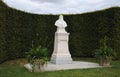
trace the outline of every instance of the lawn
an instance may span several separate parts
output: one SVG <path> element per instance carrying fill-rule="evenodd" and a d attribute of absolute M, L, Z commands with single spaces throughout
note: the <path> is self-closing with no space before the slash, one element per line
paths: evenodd
<path fill-rule="evenodd" d="M 0 77 L 120 77 L 120 61 L 113 61 L 112 63 L 112 67 L 101 68 L 87 69 L 83 69 L 75 70 L 77 69 L 69 70 L 54 71 L 48 72 L 32 73 L 26 70 L 23 65 L 28 62 L 25 60 L 27 59 L 16 59 L 18 60 L 14 60 L 3 62 L 5 63 L 0 64 Z M 78 59 L 80 58 L 74 58 L 77 60 L 92 61 L 94 62 L 95 61 L 94 59 L 84 58 Z"/>

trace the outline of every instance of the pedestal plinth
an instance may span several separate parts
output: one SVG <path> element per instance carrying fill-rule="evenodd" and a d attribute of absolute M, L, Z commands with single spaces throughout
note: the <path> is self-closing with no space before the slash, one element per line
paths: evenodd
<path fill-rule="evenodd" d="M 69 37 L 69 33 L 65 32 L 67 33 L 60 33 L 56 32 L 55 35 L 54 49 L 51 59 L 51 63 L 56 64 L 71 64 L 72 63 L 72 59 L 69 51 L 68 42 L 69 38 L 67 37 Z"/>

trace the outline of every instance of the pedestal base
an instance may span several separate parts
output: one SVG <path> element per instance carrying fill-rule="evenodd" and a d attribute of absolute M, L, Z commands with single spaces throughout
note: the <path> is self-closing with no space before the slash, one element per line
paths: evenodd
<path fill-rule="evenodd" d="M 52 55 L 51 61 L 50 62 L 54 64 L 71 64 L 72 62 L 72 60 L 71 55 L 65 55 L 67 54 L 63 55 Z"/>
<path fill-rule="evenodd" d="M 54 49 L 51 59 L 51 61 L 50 62 L 54 64 L 71 64 L 72 62 L 71 53 L 70 55 L 68 44 L 69 37 L 68 39 L 69 35 L 69 33 L 60 33 L 56 32 L 55 34 L 55 38 Z"/>

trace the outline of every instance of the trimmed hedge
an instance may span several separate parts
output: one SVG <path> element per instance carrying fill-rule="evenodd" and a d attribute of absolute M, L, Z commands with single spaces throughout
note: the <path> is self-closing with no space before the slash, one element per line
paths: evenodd
<path fill-rule="evenodd" d="M 5 36 L 6 32 L 5 23 L 6 22 L 5 19 L 6 21 L 5 17 L 6 19 L 5 10 L 2 3 L 1 2 L 0 0 L 0 63 L 7 59 L 7 54 L 6 56 L 7 53 L 5 49 L 6 49 L 5 44 L 6 46 L 6 41 Z"/>
<path fill-rule="evenodd" d="M 25 13 L 14 9 L 8 8 L 5 4 L 0 1 L 0 62 L 1 62 L 8 59 L 13 59 L 23 57 L 25 57 L 25 52 L 29 51 L 29 47 L 30 48 L 33 40 L 36 45 L 38 45 L 39 44 L 43 46 L 48 48 L 49 56 L 53 52 L 54 40 L 54 34 L 56 30 L 56 28 L 54 25 L 55 22 L 58 18 L 58 16 L 54 15 L 40 15 Z M 120 9 L 119 7 L 115 7 L 106 10 L 94 12 L 95 13 L 90 13 L 74 15 L 66 15 L 64 16 L 65 20 L 68 24 L 68 26 L 66 30 L 70 33 L 70 38 L 69 43 L 70 51 L 73 57 L 74 56 L 80 56 L 93 57 L 93 53 L 95 49 L 99 47 L 99 43 L 100 39 L 104 37 L 105 35 L 112 39 L 110 40 L 109 41 L 109 45 L 113 48 L 114 48 L 117 53 L 117 57 L 119 60 L 120 56 L 120 13 Z"/>

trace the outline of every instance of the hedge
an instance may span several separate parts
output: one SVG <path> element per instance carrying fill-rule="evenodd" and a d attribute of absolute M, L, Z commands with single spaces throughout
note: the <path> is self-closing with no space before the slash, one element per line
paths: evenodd
<path fill-rule="evenodd" d="M 7 53 L 5 49 L 6 42 L 5 37 L 6 31 L 5 24 L 5 19 L 6 21 L 5 17 L 6 18 L 5 14 L 5 10 L 2 3 L 1 2 L 0 0 L 0 63 L 4 61 L 5 60 L 7 60 L 7 54 L 6 56 Z"/>
<path fill-rule="evenodd" d="M 31 46 L 33 40 L 35 45 L 39 45 L 39 44 L 47 48 L 48 48 L 49 55 L 50 57 L 53 51 L 54 41 L 54 34 L 56 30 L 56 28 L 54 25 L 55 21 L 59 18 L 58 17 L 57 15 L 40 15 L 27 13 L 7 7 L 1 0 L 0 3 L 0 62 L 1 62 L 8 59 L 13 59 L 23 57 L 25 57 L 25 52 L 28 52 Z M 111 39 L 108 44 L 116 51 L 117 55 L 117 59 L 119 59 L 120 57 L 120 13 L 120 9 L 119 7 L 115 7 L 113 8 L 112 8 L 104 10 L 91 13 L 82 14 L 72 15 L 66 15 L 64 16 L 65 20 L 68 24 L 68 26 L 66 29 L 70 34 L 70 38 L 69 43 L 70 53 L 73 55 L 71 56 L 80 57 L 93 57 L 94 50 L 100 46 L 99 42 L 104 36 L 108 36 Z"/>

